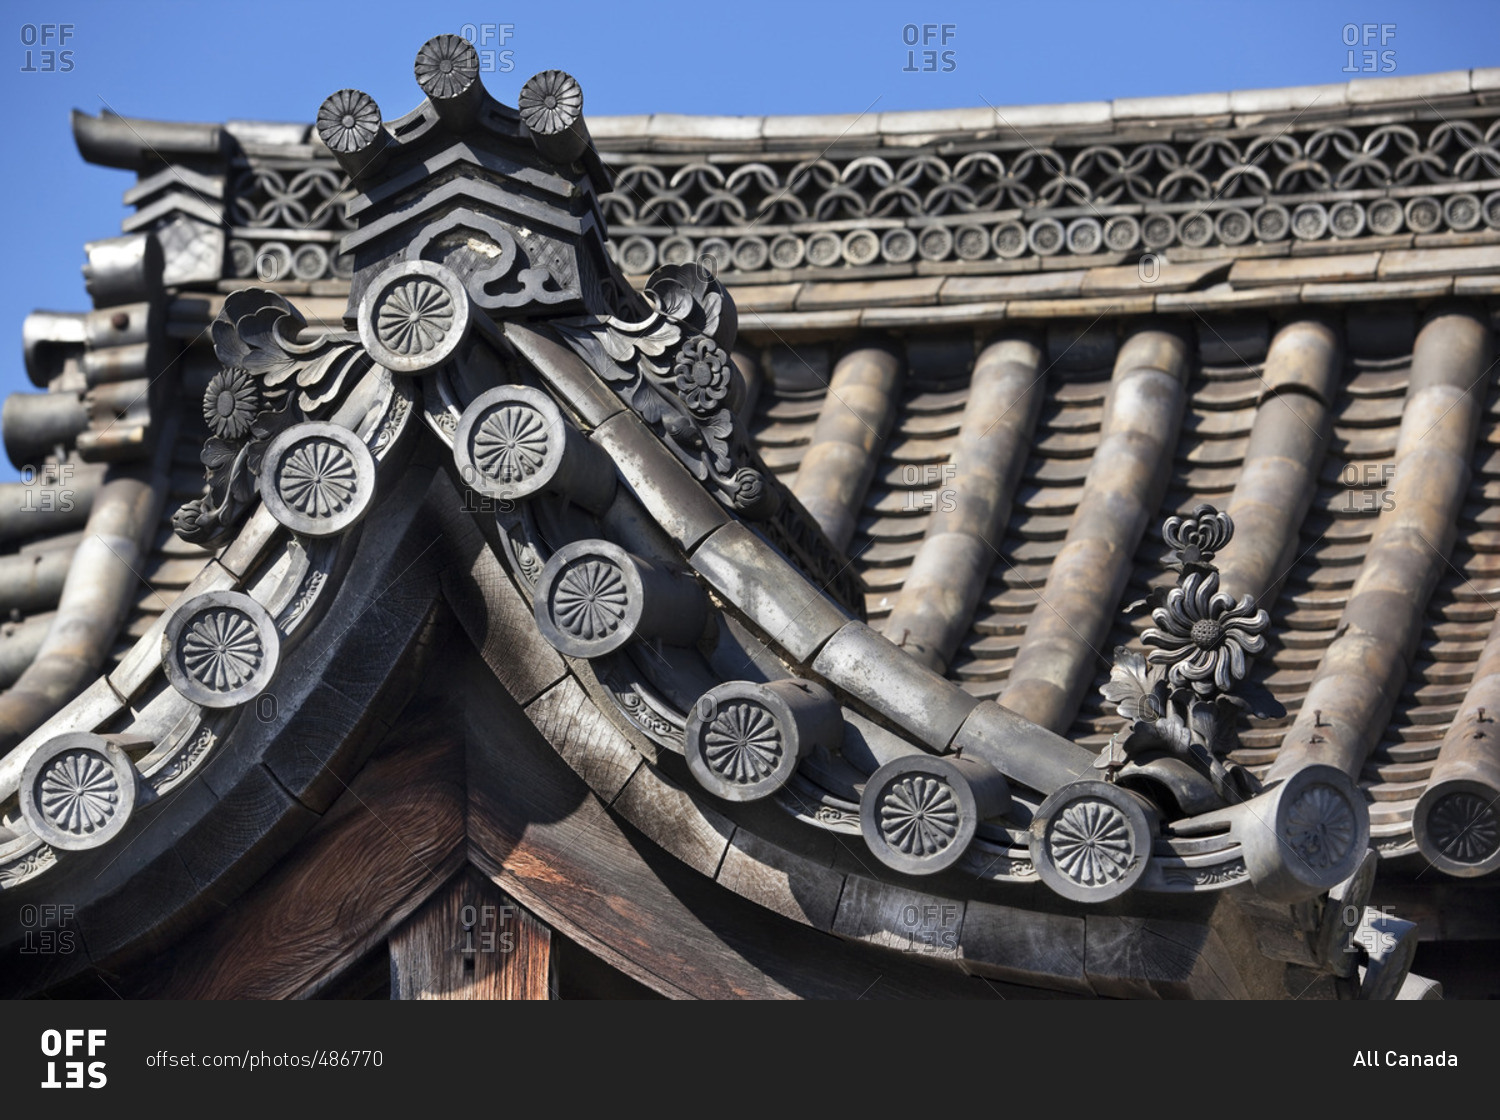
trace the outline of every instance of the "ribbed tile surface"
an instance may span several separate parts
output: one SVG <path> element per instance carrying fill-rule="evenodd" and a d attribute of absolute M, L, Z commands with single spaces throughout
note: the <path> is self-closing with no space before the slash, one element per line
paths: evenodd
<path fill-rule="evenodd" d="M 1412 357 L 1364 357 L 1355 338 L 1334 380 L 1326 447 L 1307 516 L 1292 535 L 1297 544 L 1273 605 L 1266 649 L 1252 672 L 1289 710 L 1282 720 L 1243 720 L 1237 761 L 1262 774 L 1270 767 L 1334 636 L 1388 494 Z M 1500 600 L 1500 393 L 1489 391 L 1472 463 L 1473 478 L 1458 523 L 1458 540 L 1427 607 L 1420 648 L 1386 731 L 1359 775 L 1371 803 L 1373 837 L 1390 852 L 1409 850 L 1411 816 L 1447 730 L 1465 695 Z M 975 696 L 994 698 L 1003 690 L 1054 560 L 1069 531 L 1098 442 L 1112 360 L 1081 369 L 1075 359 L 1067 369 L 1045 362 L 1043 404 L 1012 513 L 968 633 L 946 674 Z M 867 585 L 871 625 L 880 630 L 921 542 L 944 483 L 943 471 L 964 414 L 968 370 L 956 363 L 946 371 L 929 366 L 908 373 L 849 552 Z M 1253 361 L 1220 360 L 1194 366 L 1166 495 L 1133 559 L 1133 572 L 1121 606 L 1173 582 L 1159 528 L 1162 518 L 1206 502 L 1226 509 L 1241 474 L 1258 409 L 1267 393 L 1265 356 Z M 817 389 L 787 390 L 768 383 L 752 428 L 761 452 L 785 482 L 792 479 L 822 403 Z M 1144 609 L 1117 615 L 1069 738 L 1097 749 L 1122 725 L 1099 694 L 1116 644 L 1142 650 L 1140 635 L 1151 622 Z"/>

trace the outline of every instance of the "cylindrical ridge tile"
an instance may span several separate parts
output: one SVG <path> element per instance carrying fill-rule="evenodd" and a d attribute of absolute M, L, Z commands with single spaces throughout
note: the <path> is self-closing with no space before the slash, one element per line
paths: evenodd
<path fill-rule="evenodd" d="M 1021 336 L 995 341 L 982 352 L 976 364 L 960 430 L 941 483 L 944 501 L 936 501 L 923 541 L 885 627 L 886 634 L 922 664 L 943 671 L 968 630 L 974 610 L 995 559 L 1028 454 L 1043 394 L 1040 344 L 1030 337 Z"/>
<path fill-rule="evenodd" d="M 1100 443 L 1086 478 L 1077 511 L 1029 622 L 1000 703 L 1028 719 L 1054 731 L 1063 731 L 1071 723 L 1102 659 L 1108 656 L 1103 647 L 1129 577 L 1132 558 L 1150 520 L 1156 514 L 1166 484 L 1183 411 L 1189 355 L 1187 342 L 1174 331 L 1148 326 L 1136 332 L 1120 347 L 1104 412 Z"/>
<path fill-rule="evenodd" d="M 845 549 L 853 535 L 859 509 L 875 471 L 879 449 L 894 421 L 903 362 L 892 351 L 879 347 L 860 347 L 845 355 L 835 367 L 826 396 L 798 472 L 793 492 L 837 549 Z"/>
<path fill-rule="evenodd" d="M 1366 555 L 1345 607 L 1338 637 L 1330 645 L 1268 775 L 1268 780 L 1286 779 L 1311 762 L 1326 762 L 1356 777 L 1368 753 L 1384 732 L 1409 669 L 1432 591 L 1445 567 L 1469 480 L 1468 460 L 1472 453 L 1489 374 L 1488 328 L 1467 312 L 1448 309 L 1432 314 L 1417 336 L 1398 442 L 1391 503 L 1381 511 Z"/>

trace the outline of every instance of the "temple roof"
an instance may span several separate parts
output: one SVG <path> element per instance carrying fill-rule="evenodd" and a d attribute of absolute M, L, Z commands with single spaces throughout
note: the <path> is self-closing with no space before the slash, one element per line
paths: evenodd
<path fill-rule="evenodd" d="M 1500 760 L 1483 726 L 1497 703 L 1492 507 L 1500 401 L 1491 379 L 1500 275 L 1500 69 L 1307 87 L 1057 105 L 833 116 L 551 118 L 468 92 L 439 91 L 388 125 L 357 90 L 332 96 L 318 125 L 160 123 L 74 114 L 75 136 L 89 161 L 138 171 L 123 237 L 88 246 L 92 313 L 39 312 L 27 321 L 27 371 L 42 392 L 6 401 L 3 435 L 13 462 L 39 468 L 0 514 L 0 597 L 13 613 L 0 644 L 0 795 L 26 788 L 34 759 L 66 733 L 106 736 L 160 797 L 209 762 L 254 751 L 305 810 L 328 811 L 331 780 L 273 761 L 298 725 L 213 723 L 221 704 L 169 672 L 183 619 L 248 598 L 270 612 L 293 658 L 321 631 L 319 596 L 394 568 L 423 495 L 394 465 L 434 439 L 464 479 L 483 471 L 473 432 L 532 410 L 571 432 L 556 479 L 520 512 L 480 508 L 480 531 L 443 519 L 441 538 L 474 562 L 473 583 L 432 574 L 496 682 L 615 816 L 733 894 L 854 943 L 898 944 L 890 919 L 907 899 L 959 899 L 972 919 L 963 950 L 936 955 L 972 972 L 1045 988 L 1114 992 L 1110 978 L 1010 963 L 993 942 L 1013 905 L 1069 924 L 1082 905 L 1194 923 L 1218 949 L 1247 928 L 1262 951 L 1284 934 L 1305 947 L 1271 958 L 1345 984 L 1326 916 L 1379 883 L 1405 906 L 1481 908 L 1500 856 Z M 295 360 L 307 419 L 401 493 L 384 559 L 370 531 L 341 537 L 231 479 L 211 453 L 241 383 L 222 380 L 270 321 L 322 357 Z M 803 747 L 771 784 L 740 789 L 705 742 L 753 709 Z M 404 290 L 465 308 L 473 340 L 436 365 L 379 325 Z M 574 631 L 556 587 L 617 576 L 646 602 L 629 645 Z M 360 703 L 394 726 L 431 619 L 425 608 L 387 620 L 398 635 Z M 1058 837 L 1084 809 L 1119 816 L 1130 869 L 1073 875 Z M 76 857 L 37 844 L 19 804 L 6 815 L 0 884 L 34 891 Z M 1395 994 L 1410 967 L 1415 925 L 1397 962 L 1370 957 L 1365 991 Z M 1220 970 L 1218 983 L 1242 995 L 1265 978 Z M 511 291 L 507 262 L 530 257 L 533 277 Z M 353 749 L 330 754 L 327 774 L 355 773 Z M 576 86 L 540 74 L 544 88 L 565 105 Z M 912 804 L 929 791 L 957 797 L 953 810 Z M 1257 838 L 1266 813 L 1293 831 Z M 198 724 L 179 697 L 207 703 Z"/>

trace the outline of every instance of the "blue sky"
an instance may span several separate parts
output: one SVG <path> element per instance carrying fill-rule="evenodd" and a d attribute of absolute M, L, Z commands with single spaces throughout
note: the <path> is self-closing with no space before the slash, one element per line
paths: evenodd
<path fill-rule="evenodd" d="M 1353 77 L 1347 26 L 1382 25 L 1396 75 L 1500 65 L 1500 2 L 1411 2 L 1298 0 L 1254 5 L 1186 2 L 954 3 L 941 0 L 820 4 L 757 0 L 736 3 L 580 2 L 511 5 L 464 0 L 340 3 L 255 0 L 245 3 L 77 0 L 63 4 L 5 0 L 4 30 L 10 46 L 3 82 L 11 151 L 1 185 L 11 262 L 0 273 L 0 330 L 10 341 L 10 360 L 0 365 L 0 395 L 28 387 L 22 364 L 21 322 L 32 309 L 83 310 L 89 307 L 80 272 L 83 242 L 117 234 L 133 173 L 84 165 L 70 137 L 70 109 L 179 120 L 310 120 L 326 94 L 348 85 L 369 91 L 392 120 L 421 100 L 411 69 L 416 50 L 430 35 L 469 30 L 482 50 L 495 51 L 485 85 L 511 104 L 524 79 L 541 69 L 565 68 L 582 82 L 586 115 L 661 112 L 748 114 L 881 111 L 1102 99 L 1343 81 Z M 907 45 L 926 25 L 949 26 L 950 71 L 922 72 L 924 44 Z M 69 49 L 71 69 L 42 72 L 48 49 Z M 1362 43 L 1352 58 L 1353 70 L 1365 65 Z"/>

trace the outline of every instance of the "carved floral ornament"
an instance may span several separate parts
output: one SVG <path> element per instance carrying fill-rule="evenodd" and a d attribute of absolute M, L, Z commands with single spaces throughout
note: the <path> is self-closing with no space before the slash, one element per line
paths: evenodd
<path fill-rule="evenodd" d="M 382 125 L 381 114 L 373 99 L 366 93 L 353 89 L 344 89 L 335 92 L 324 101 L 317 115 L 316 126 L 326 145 L 335 152 L 355 152 L 367 147 Z"/>
<path fill-rule="evenodd" d="M 1443 870 L 1470 874 L 1489 872 L 1500 859 L 1500 812 L 1489 789 L 1480 783 L 1466 781 L 1428 798 L 1428 804 L 1419 806 L 1417 814 L 1425 819 L 1425 831 L 1443 864 Z"/>
<path fill-rule="evenodd" d="M 549 70 L 536 75 L 523 87 L 518 102 L 518 109 L 522 120 L 530 130 L 544 134 L 555 134 L 571 126 L 582 112 L 583 98 L 579 84 L 571 75 L 559 70 Z"/>
<path fill-rule="evenodd" d="M 999 772 L 976 760 L 924 754 L 901 756 L 882 765 L 867 781 L 860 803 L 860 830 L 873 855 L 898 873 L 921 875 L 935 874 L 955 866 L 970 848 L 980 822 L 1006 814 L 1012 805 L 1009 786 Z"/>
<path fill-rule="evenodd" d="M 453 435 L 453 457 L 463 483 L 497 499 L 525 499 L 544 491 L 557 493 L 596 513 L 608 507 L 616 489 L 616 470 L 606 454 L 585 438 L 564 418 L 558 406 L 545 392 L 527 385 L 511 384 L 495 386 L 477 395 L 462 412 Z"/>
<path fill-rule="evenodd" d="M 537 410 L 515 402 L 498 408 L 488 415 L 477 428 L 474 437 L 474 462 L 482 474 L 502 484 L 519 484 L 538 473 L 546 459 L 548 450 L 547 419 Z"/>
<path fill-rule="evenodd" d="M 1156 647 L 1148 656 L 1149 663 L 1168 665 L 1168 681 L 1175 686 L 1188 686 L 1204 698 L 1229 691 L 1247 674 L 1247 655 L 1261 652 L 1265 646 L 1263 632 L 1269 624 L 1266 611 L 1256 609 L 1253 597 L 1245 594 L 1238 603 L 1219 589 L 1219 572 L 1186 571 L 1178 587 L 1168 590 L 1165 603 L 1151 612 L 1155 625 L 1143 634 L 1145 644 Z"/>
<path fill-rule="evenodd" d="M 1241 849 L 1258 893 L 1268 898 L 1292 901 L 1332 887 L 1352 875 L 1366 855 L 1370 841 L 1370 823 L 1363 796 L 1356 782 L 1336 767 L 1315 763 L 1302 767 L 1286 779 L 1272 784 L 1258 800 L 1253 825 L 1240 832 Z"/>
<path fill-rule="evenodd" d="M 226 368 L 211 379 L 205 393 L 203 408 L 205 422 L 216 436 L 233 440 L 241 439 L 249 433 L 252 422 L 261 410 L 261 399 L 258 384 L 246 369 Z"/>
<path fill-rule="evenodd" d="M 1137 858 L 1128 826 L 1118 808 L 1103 801 L 1076 801 L 1060 812 L 1048 836 L 1048 845 L 1053 861 L 1065 875 L 1085 886 L 1098 886 L 1120 878 Z"/>
<path fill-rule="evenodd" d="M 363 440 L 340 425 L 324 422 L 305 422 L 285 429 L 267 446 L 261 470 L 260 490 L 267 507 L 280 523 L 305 536 L 320 537 L 342 533 L 362 518 L 371 505 L 375 481 L 375 462 Z"/>
<path fill-rule="evenodd" d="M 673 369 L 678 395 L 696 416 L 711 416 L 733 387 L 733 369 L 727 355 L 712 339 L 704 335 L 696 335 L 686 340 L 677 354 Z"/>
<path fill-rule="evenodd" d="M 787 784 L 801 760 L 816 749 L 835 750 L 843 735 L 843 715 L 830 691 L 813 682 L 796 678 L 760 683 L 741 681 L 722 684 L 703 694 L 686 721 L 682 738 L 690 772 L 704 787 L 717 796 L 732 801 L 752 801 L 769 796 Z"/>
<path fill-rule="evenodd" d="M 452 357 L 466 338 L 470 320 L 471 300 L 463 282 L 448 269 L 429 260 L 398 261 L 375 278 L 359 304 L 358 321 L 360 338 L 373 360 L 396 373 L 419 374 L 435 368 Z"/>
<path fill-rule="evenodd" d="M 408 279 L 392 285 L 379 307 L 376 336 L 394 352 L 407 356 L 425 354 L 438 346 L 452 326 L 454 317 L 454 301 L 440 285 L 425 279 Z"/>
<path fill-rule="evenodd" d="M 764 708 L 749 701 L 723 705 L 704 733 L 703 757 L 708 767 L 727 781 L 740 784 L 762 780 L 774 772 L 784 751 L 781 734 L 774 717 Z"/>
<path fill-rule="evenodd" d="M 260 694 L 274 676 L 279 657 L 279 634 L 266 609 L 249 596 L 239 592 L 219 591 L 204 593 L 173 608 L 162 637 L 163 665 L 170 684 L 188 700 L 208 708 L 234 707 Z"/>
<path fill-rule="evenodd" d="M 357 489 L 355 482 L 356 472 L 347 454 L 330 441 L 304 440 L 287 455 L 281 490 L 288 502 L 307 515 L 328 517 L 347 509 Z"/>
<path fill-rule="evenodd" d="M 892 869 L 909 874 L 931 874 L 951 867 L 966 852 L 978 824 L 978 809 L 967 783 L 940 759 L 915 756 L 881 768 L 868 782 L 861 803 L 861 831 L 873 854 Z"/>
<path fill-rule="evenodd" d="M 1347 859 L 1359 834 L 1359 823 L 1345 795 L 1330 785 L 1313 785 L 1293 800 L 1287 810 L 1283 837 L 1298 860 L 1315 871 L 1339 865 Z"/>
<path fill-rule="evenodd" d="M 174 529 L 183 539 L 208 546 L 223 541 L 254 502 L 265 455 L 272 442 L 289 428 L 329 410 L 353 381 L 370 368 L 370 360 L 358 343 L 345 336 L 320 335 L 304 342 L 300 338 L 307 322 L 280 294 L 250 288 L 231 294 L 212 326 L 215 351 L 224 368 L 210 380 L 203 401 L 203 415 L 211 433 L 200 456 L 207 473 L 207 495 L 184 504 L 173 517 Z"/>
<path fill-rule="evenodd" d="M 100 846 L 124 830 L 134 808 L 138 784 L 137 771 L 127 754 L 117 745 L 95 734 L 76 732 L 58 736 L 41 746 L 27 761 L 20 780 L 21 813 L 37 837 L 54 848 L 71 852 Z"/>
<path fill-rule="evenodd" d="M 678 459 L 734 509 L 753 519 L 768 516 L 776 507 L 762 470 L 750 464 L 749 443 L 734 414 L 743 400 L 744 384 L 729 355 L 737 333 L 737 313 L 723 286 L 703 268 L 695 265 L 661 268 L 649 279 L 644 296 L 648 309 L 637 319 L 607 317 L 601 321 L 563 323 L 558 325 L 622 399 L 647 422 Z"/>
<path fill-rule="evenodd" d="M 1156 812 L 1148 802 L 1132 791 L 1100 781 L 1078 781 L 1066 785 L 1045 799 L 1034 815 L 1030 827 L 1030 851 L 1041 880 L 1063 897 L 1082 902 L 1103 902 L 1126 892 L 1142 879 L 1151 857 Z"/>
<path fill-rule="evenodd" d="M 920 858 L 936 855 L 952 844 L 958 832 L 962 814 L 952 787 L 938 778 L 919 775 L 900 779 L 888 787 L 879 806 L 879 827 L 887 843 L 894 849 L 908 856 Z"/>
<path fill-rule="evenodd" d="M 635 636 L 643 614 L 645 593 L 639 562 L 618 546 L 603 540 L 573 542 L 554 553 L 544 568 L 535 590 L 534 613 L 541 632 L 557 650 L 573 657 L 597 657 L 615 651 Z"/>
<path fill-rule="evenodd" d="M 459 35 L 443 34 L 428 40 L 418 52 L 414 66 L 414 73 L 419 85 L 433 98 L 453 98 L 467 90 L 478 76 L 480 61 L 473 45 Z"/>
<path fill-rule="evenodd" d="M 624 570 L 605 559 L 589 558 L 574 563 L 561 572 L 552 590 L 552 616 L 561 630 L 583 642 L 595 642 L 609 639 L 626 619 L 630 598 Z"/>
<path fill-rule="evenodd" d="M 1172 552 L 1169 566 L 1178 571 L 1177 587 L 1156 589 L 1141 605 L 1151 605 L 1153 625 L 1144 632 L 1142 642 L 1152 650 L 1145 656 L 1126 647 L 1117 647 L 1111 677 L 1101 691 L 1128 722 L 1101 755 L 1097 764 L 1112 781 L 1128 775 L 1128 767 L 1163 757 L 1178 759 L 1211 783 L 1213 794 L 1222 802 L 1237 802 L 1257 793 L 1261 787 L 1249 772 L 1225 757 L 1237 744 L 1235 717 L 1246 711 L 1262 717 L 1284 714 L 1284 709 L 1261 689 L 1245 687 L 1246 696 L 1234 695 L 1247 676 L 1251 657 L 1264 649 L 1269 617 L 1248 594 L 1237 601 L 1219 589 L 1220 576 L 1211 559 L 1231 541 L 1234 529 L 1229 515 L 1202 504 L 1189 517 L 1171 516 L 1163 525 L 1163 536 Z"/>

